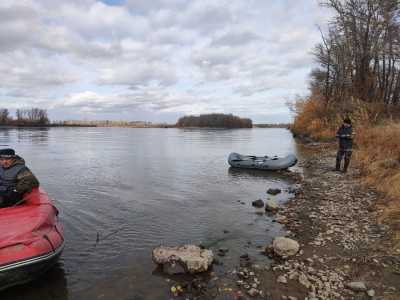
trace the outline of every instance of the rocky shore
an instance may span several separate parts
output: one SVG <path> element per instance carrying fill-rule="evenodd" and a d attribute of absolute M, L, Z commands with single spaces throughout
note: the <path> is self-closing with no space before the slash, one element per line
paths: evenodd
<path fill-rule="evenodd" d="M 171 299 L 287 299 L 291 300 L 300 299 L 314 300 L 319 299 L 400 299 L 400 249 L 395 248 L 392 242 L 392 234 L 390 225 L 380 223 L 378 219 L 381 196 L 360 184 L 357 168 L 353 168 L 346 174 L 333 171 L 335 152 L 329 145 L 311 144 L 306 147 L 307 154 L 300 164 L 303 169 L 302 177 L 297 175 L 299 188 L 290 189 L 288 193 L 295 193 L 295 197 L 284 206 L 278 207 L 273 202 L 266 203 L 266 214 L 283 225 L 286 230 L 286 237 L 293 241 L 294 249 L 284 255 L 275 247 L 287 243 L 287 238 L 258 248 L 260 255 L 269 256 L 271 260 L 262 263 L 255 257 L 250 257 L 246 252 L 241 256 L 236 267 L 219 273 L 211 271 L 205 275 L 193 277 L 189 280 L 175 281 L 171 279 Z M 230 249 L 218 249 L 215 265 L 223 265 L 223 258 Z M 261 207 L 259 201 L 254 205 Z"/>

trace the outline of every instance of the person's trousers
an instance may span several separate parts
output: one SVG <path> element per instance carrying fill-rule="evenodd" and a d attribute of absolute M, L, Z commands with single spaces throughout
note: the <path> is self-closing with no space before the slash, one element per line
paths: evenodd
<path fill-rule="evenodd" d="M 350 149 L 339 149 L 337 153 L 336 160 L 336 170 L 339 171 L 340 169 L 342 159 L 344 158 L 344 167 L 343 172 L 347 172 L 347 171 L 350 161 L 352 153 L 352 150 Z"/>

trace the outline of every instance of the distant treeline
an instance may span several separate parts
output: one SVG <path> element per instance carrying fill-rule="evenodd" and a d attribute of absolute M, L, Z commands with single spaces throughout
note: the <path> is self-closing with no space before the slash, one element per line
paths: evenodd
<path fill-rule="evenodd" d="M 47 110 L 38 108 L 22 109 L 17 109 L 14 117 L 11 115 L 8 109 L 4 108 L 0 108 L 0 125 L 18 126 L 31 125 L 48 125 L 49 121 L 47 113 Z"/>
<path fill-rule="evenodd" d="M 238 117 L 231 114 L 204 114 L 199 116 L 187 116 L 181 117 L 178 121 L 176 125 L 178 127 L 202 127 L 223 128 L 252 128 L 252 119 L 242 118 Z"/>
<path fill-rule="evenodd" d="M 261 128 L 289 128 L 290 126 L 290 124 L 288 123 L 278 123 L 274 124 L 254 124 L 254 127 Z"/>
<path fill-rule="evenodd" d="M 161 124 L 143 121 L 129 121 L 117 120 L 119 121 L 111 120 L 70 120 L 66 121 L 59 121 L 52 124 L 58 124 L 62 126 L 79 126 L 102 127 L 119 127 L 140 128 L 163 128 L 174 127 L 173 125 L 162 123 Z"/>

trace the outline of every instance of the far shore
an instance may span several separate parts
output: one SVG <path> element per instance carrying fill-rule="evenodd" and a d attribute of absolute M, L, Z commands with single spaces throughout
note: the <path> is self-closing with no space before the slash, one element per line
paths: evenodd
<path fill-rule="evenodd" d="M 220 127 L 203 127 L 189 126 L 185 127 L 177 126 L 174 124 L 157 124 L 135 125 L 115 125 L 91 124 L 15 124 L 9 125 L 0 125 L 0 129 L 2 128 L 6 129 L 11 128 L 41 128 L 64 127 L 97 127 L 102 128 L 106 127 L 125 128 L 170 128 L 193 129 L 244 129 L 239 127 L 232 128 Z M 288 124 L 254 124 L 252 128 L 284 128 L 288 129 L 290 125 Z"/>

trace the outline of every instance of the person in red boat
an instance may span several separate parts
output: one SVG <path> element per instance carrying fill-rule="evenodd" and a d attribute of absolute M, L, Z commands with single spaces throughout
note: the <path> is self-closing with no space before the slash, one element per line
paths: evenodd
<path fill-rule="evenodd" d="M 13 149 L 8 148 L 6 149 L 0 149 L 0 208 L 12 206 L 20 202 L 24 194 L 31 191 L 34 187 L 39 187 L 39 182 L 33 173 L 25 165 L 24 159 L 17 155 Z"/>

